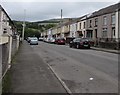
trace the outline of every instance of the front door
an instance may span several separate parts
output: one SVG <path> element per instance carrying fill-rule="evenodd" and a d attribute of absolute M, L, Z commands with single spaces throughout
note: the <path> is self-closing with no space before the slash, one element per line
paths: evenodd
<path fill-rule="evenodd" d="M 95 38 L 97 38 L 97 29 L 95 29 Z"/>
<path fill-rule="evenodd" d="M 116 38 L 115 35 L 116 35 L 115 30 L 115 28 L 112 28 L 112 38 Z"/>
<path fill-rule="evenodd" d="M 87 36 L 88 38 L 92 38 L 93 36 L 93 32 L 94 31 L 91 30 L 87 31 Z"/>

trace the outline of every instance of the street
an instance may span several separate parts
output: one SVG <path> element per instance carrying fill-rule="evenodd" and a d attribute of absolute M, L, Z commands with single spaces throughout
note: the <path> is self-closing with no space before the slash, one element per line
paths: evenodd
<path fill-rule="evenodd" d="M 76 1 L 72 2 L 68 0 L 66 1 L 54 1 L 50 2 L 43 0 L 15 0 L 10 2 L 6 0 L 2 0 L 0 6 L 0 58 L 1 62 L 0 67 L 0 85 L 1 83 L 0 91 L 0 95 L 9 94 L 7 95 L 20 94 L 35 94 L 39 95 L 48 94 L 54 94 L 61 95 L 59 94 L 72 95 L 81 95 L 85 94 L 94 95 L 100 94 L 107 95 L 119 95 L 119 78 L 120 72 L 119 74 L 120 34 L 120 1 L 110 2 L 85 2 L 81 0 L 80 2 Z"/>
<path fill-rule="evenodd" d="M 69 48 L 69 46 L 61 45 L 50 44 L 42 42 L 39 42 L 39 45 L 33 45 L 29 46 L 32 47 L 34 52 L 41 58 L 42 58 L 45 63 L 49 64 L 54 71 L 57 75 L 66 85 L 70 90 L 73 93 L 117 93 L 118 91 L 118 55 L 116 54 L 109 53 L 100 51 L 96 51 L 91 49 L 79 49 Z"/>

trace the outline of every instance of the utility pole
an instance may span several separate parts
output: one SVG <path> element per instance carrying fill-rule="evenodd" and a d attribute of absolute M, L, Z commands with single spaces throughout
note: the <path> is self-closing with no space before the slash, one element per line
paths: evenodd
<path fill-rule="evenodd" d="M 23 26 L 22 37 L 22 41 L 24 41 L 24 37 L 25 25 L 25 20 L 26 14 L 26 10 L 24 10 L 24 17 Z"/>
<path fill-rule="evenodd" d="M 60 26 L 63 26 L 62 25 L 62 8 L 61 10 L 61 17 Z M 61 27 L 60 35 L 62 38 L 62 27 Z"/>

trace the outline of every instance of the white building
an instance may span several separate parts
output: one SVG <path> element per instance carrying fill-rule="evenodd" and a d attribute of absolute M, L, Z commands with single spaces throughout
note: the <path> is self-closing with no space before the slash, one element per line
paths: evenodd
<path fill-rule="evenodd" d="M 78 24 L 74 22 L 70 24 L 70 37 L 76 37 L 77 25 Z"/>

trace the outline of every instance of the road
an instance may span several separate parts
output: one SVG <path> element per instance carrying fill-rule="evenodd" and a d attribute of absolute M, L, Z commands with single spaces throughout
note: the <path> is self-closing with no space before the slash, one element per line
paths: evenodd
<path fill-rule="evenodd" d="M 42 58 L 45 63 L 49 64 L 54 71 L 57 75 L 66 85 L 70 90 L 73 93 L 117 93 L 118 91 L 118 56 L 119 55 L 110 53 L 88 49 L 79 49 L 69 48 L 69 47 L 64 45 L 60 45 L 50 44 L 42 42 L 39 42 L 39 45 L 33 45 L 29 46 L 32 47 L 34 52 L 41 58 Z"/>

